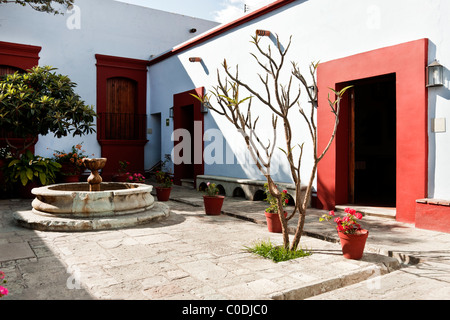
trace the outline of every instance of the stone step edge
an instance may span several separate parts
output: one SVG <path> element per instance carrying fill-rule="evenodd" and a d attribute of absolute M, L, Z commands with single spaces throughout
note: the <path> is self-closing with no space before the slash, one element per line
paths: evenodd
<path fill-rule="evenodd" d="M 30 210 L 17 211 L 13 213 L 13 217 L 20 226 L 30 229 L 41 231 L 74 232 L 105 230 L 109 230 L 116 229 L 133 227 L 146 224 L 157 220 L 167 218 L 170 214 L 170 208 L 165 204 L 156 201 L 155 204 L 150 210 L 133 214 L 113 217 L 103 218 L 80 219 L 80 218 L 73 219 L 67 218 L 41 216 L 34 213 Z"/>

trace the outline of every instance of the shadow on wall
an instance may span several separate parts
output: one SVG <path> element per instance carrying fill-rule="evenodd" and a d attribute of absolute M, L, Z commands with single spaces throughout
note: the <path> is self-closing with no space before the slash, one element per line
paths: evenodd
<path fill-rule="evenodd" d="M 438 96 L 446 101 L 450 101 L 450 71 L 447 66 L 444 65 L 444 80 L 443 78 L 444 86 L 436 87 L 430 87 L 428 90 L 428 116 L 431 122 L 436 118 L 437 112 L 437 104 Z M 429 122 L 429 134 L 428 138 L 429 142 L 428 148 L 429 156 L 428 160 L 429 164 L 428 183 L 428 196 L 432 198 L 435 196 L 435 186 L 436 164 L 437 157 L 436 150 L 436 133 L 432 131 L 432 124 Z M 428 40 L 428 64 L 435 60 L 439 60 L 439 58 L 436 54 L 436 45 L 430 40 Z"/>

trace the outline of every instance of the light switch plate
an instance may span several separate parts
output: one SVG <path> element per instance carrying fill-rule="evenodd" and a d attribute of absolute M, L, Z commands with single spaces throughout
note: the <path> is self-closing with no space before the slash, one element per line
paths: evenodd
<path fill-rule="evenodd" d="M 432 120 L 431 126 L 432 132 L 438 133 L 445 132 L 446 132 L 446 119 L 444 118 L 435 118 L 433 119 Z"/>

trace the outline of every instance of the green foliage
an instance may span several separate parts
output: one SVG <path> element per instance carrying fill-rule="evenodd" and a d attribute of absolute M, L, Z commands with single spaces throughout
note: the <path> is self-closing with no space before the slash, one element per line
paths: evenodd
<path fill-rule="evenodd" d="M 28 182 L 35 181 L 39 181 L 42 185 L 46 185 L 54 183 L 56 178 L 56 174 L 62 166 L 53 160 L 34 155 L 31 151 L 27 150 L 24 154 L 21 155 L 19 159 L 15 159 L 11 158 L 11 160 L 4 170 L 6 183 L 14 183 L 19 182 L 24 186 L 26 186 Z"/>
<path fill-rule="evenodd" d="M 266 197 L 265 201 L 269 204 L 269 206 L 265 211 L 269 213 L 277 213 L 278 211 L 278 207 L 277 198 L 271 195 L 270 191 L 269 190 L 268 183 L 265 183 L 264 185 Z M 287 190 L 283 190 L 281 193 L 281 199 L 283 207 L 287 205 L 289 202 Z"/>
<path fill-rule="evenodd" d="M 22 74 L 17 72 L 0 78 L 0 127 L 7 132 L 13 132 L 16 137 L 24 138 L 35 137 L 53 132 L 56 137 L 66 136 L 73 131 L 73 136 L 95 132 L 93 123 L 96 116 L 92 106 L 86 105 L 74 91 L 76 84 L 66 76 L 54 73 L 55 68 L 49 66 L 41 67 L 37 66 Z"/>
<path fill-rule="evenodd" d="M 308 251 L 302 249 L 290 250 L 282 246 L 275 246 L 269 241 L 261 241 L 255 244 L 251 247 L 246 247 L 246 251 L 259 255 L 265 258 L 273 260 L 275 262 L 288 261 L 286 260 L 294 259 L 311 255 L 312 253 Z"/>
<path fill-rule="evenodd" d="M 75 0 L 0 0 L 0 4 L 5 3 L 15 3 L 24 6 L 28 5 L 36 11 L 57 14 L 63 14 L 62 12 L 54 8 L 53 5 L 58 4 L 60 4 L 67 8 L 69 8 L 73 5 L 74 1 Z"/>
<path fill-rule="evenodd" d="M 215 183 L 211 183 L 209 182 L 208 181 L 207 186 L 204 191 L 205 191 L 206 195 L 211 197 L 215 196 L 219 194 L 219 190 Z"/>

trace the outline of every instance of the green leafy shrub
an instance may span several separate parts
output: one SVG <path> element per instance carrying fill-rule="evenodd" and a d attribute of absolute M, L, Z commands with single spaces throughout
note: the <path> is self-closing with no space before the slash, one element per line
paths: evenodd
<path fill-rule="evenodd" d="M 54 183 L 56 178 L 56 174 L 62 166 L 54 160 L 33 155 L 31 151 L 28 150 L 17 159 L 11 159 L 4 171 L 6 183 L 15 183 L 19 182 L 24 186 L 33 181 L 39 182 L 43 185 L 46 185 Z"/>

